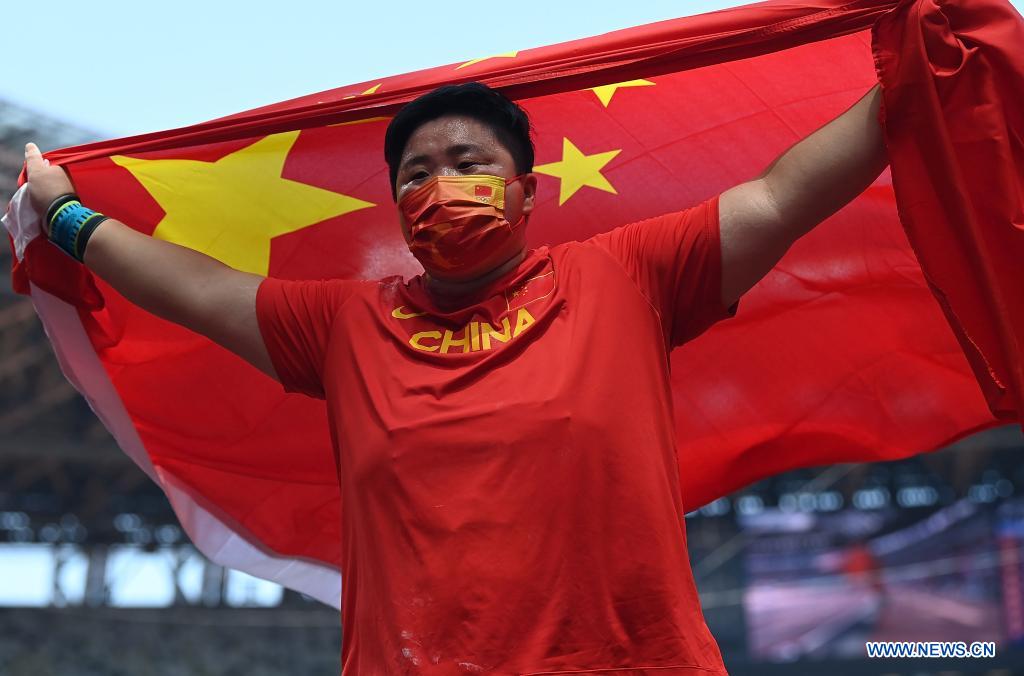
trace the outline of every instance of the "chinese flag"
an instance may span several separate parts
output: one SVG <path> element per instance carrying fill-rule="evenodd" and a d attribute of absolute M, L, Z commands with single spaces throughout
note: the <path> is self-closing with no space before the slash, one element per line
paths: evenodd
<path fill-rule="evenodd" d="M 374 278 L 421 271 L 402 241 L 382 153 L 384 129 L 398 106 L 444 83 L 478 80 L 501 89 L 525 106 L 535 125 L 540 198 L 528 233 L 533 246 L 584 238 L 632 221 L 684 208 L 757 175 L 781 152 L 839 114 L 881 80 L 891 167 L 857 199 L 793 246 L 776 268 L 744 297 L 737 315 L 671 354 L 683 498 L 691 509 L 763 477 L 802 466 L 899 458 L 939 447 L 973 431 L 1021 418 L 1024 325 L 1024 22 L 1005 0 L 785 0 L 648 25 L 564 44 L 488 57 L 312 95 L 190 127 L 61 150 L 47 156 L 68 168 L 83 202 L 143 232 L 205 252 L 241 270 L 285 278 Z M 163 487 L 191 538 L 210 558 L 340 605 L 340 503 L 323 402 L 284 393 L 277 384 L 210 341 L 137 308 L 44 240 L 32 238 L 38 222 L 19 194 L 6 220 L 17 255 L 15 287 L 31 295 L 67 376 L 85 396 L 124 449 Z"/>

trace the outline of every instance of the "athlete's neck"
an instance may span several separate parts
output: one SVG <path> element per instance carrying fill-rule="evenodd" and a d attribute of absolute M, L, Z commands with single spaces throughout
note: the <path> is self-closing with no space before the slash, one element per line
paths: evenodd
<path fill-rule="evenodd" d="M 426 287 L 431 296 L 439 305 L 456 306 L 463 300 L 471 296 L 491 282 L 513 269 L 525 259 L 526 251 L 525 246 L 507 260 L 490 271 L 480 276 L 469 280 L 459 281 L 448 281 L 435 278 L 425 272 Z"/>

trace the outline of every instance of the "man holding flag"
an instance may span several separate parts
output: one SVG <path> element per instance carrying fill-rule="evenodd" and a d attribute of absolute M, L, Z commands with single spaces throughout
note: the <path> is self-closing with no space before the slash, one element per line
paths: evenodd
<path fill-rule="evenodd" d="M 854 198 L 887 164 L 879 123 L 877 86 L 839 117 L 780 156 L 763 174 L 689 209 L 622 226 L 581 242 L 527 249 L 524 232 L 537 195 L 529 121 L 521 107 L 482 84 L 442 87 L 406 105 L 389 124 L 384 149 L 405 240 L 426 272 L 412 279 L 284 281 L 237 271 L 204 254 L 141 234 L 80 204 L 63 169 L 48 166 L 32 143 L 26 149 L 29 192 L 52 240 L 140 307 L 211 338 L 294 391 L 326 399 L 347 514 L 344 537 L 346 673 L 524 673 L 629 670 L 633 673 L 725 673 L 718 650 L 704 623 L 688 562 L 668 385 L 668 352 L 734 312 L 740 296 L 764 275 L 796 239 Z"/>

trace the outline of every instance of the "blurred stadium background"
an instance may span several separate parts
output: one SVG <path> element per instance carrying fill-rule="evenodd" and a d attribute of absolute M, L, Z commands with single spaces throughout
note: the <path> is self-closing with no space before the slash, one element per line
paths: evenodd
<path fill-rule="evenodd" d="M 971 437 L 938 452 L 895 463 L 836 466 L 781 475 L 687 515 L 691 555 L 706 615 L 732 674 L 873 674 L 1010 676 L 1024 671 L 1024 443 L 1019 428 L 1007 427 Z M 300 594 L 208 562 L 187 540 L 162 492 L 124 455 L 61 373 L 30 303 L 9 288 L 10 250 L 0 246 L 0 444 L 0 675 L 11 676 L 338 674 L 342 629 L 337 612 Z M 0 100 L 0 208 L 14 191 L 27 139 L 47 150 L 97 140 L 97 135 Z M 865 657 L 865 640 L 997 641 L 997 658 L 974 660 L 870 660 Z"/>

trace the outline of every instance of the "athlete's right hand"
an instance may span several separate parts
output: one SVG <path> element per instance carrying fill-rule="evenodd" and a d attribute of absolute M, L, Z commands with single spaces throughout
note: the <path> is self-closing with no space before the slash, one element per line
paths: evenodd
<path fill-rule="evenodd" d="M 52 166 L 42 156 L 37 146 L 33 143 L 27 143 L 25 152 L 29 197 L 33 208 L 42 216 L 44 233 L 48 235 L 48 225 L 45 221 L 45 212 L 54 199 L 62 195 L 74 192 L 74 188 L 65 170 L 59 166 Z"/>

